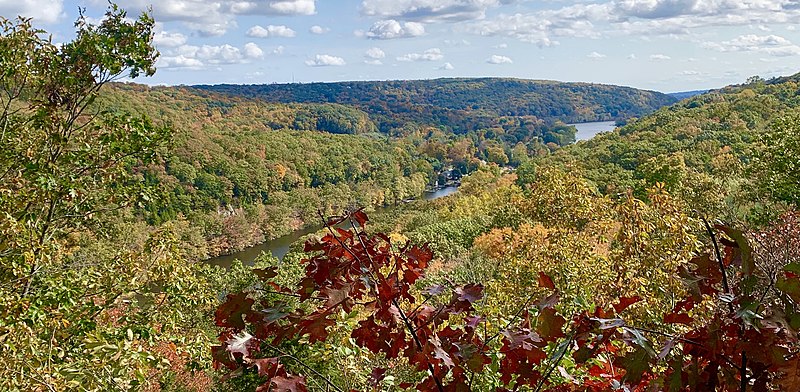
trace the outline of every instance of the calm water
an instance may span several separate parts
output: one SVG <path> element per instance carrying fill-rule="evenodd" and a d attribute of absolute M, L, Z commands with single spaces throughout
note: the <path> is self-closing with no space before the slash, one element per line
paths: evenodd
<path fill-rule="evenodd" d="M 236 260 L 239 260 L 246 264 L 251 263 L 264 252 L 271 254 L 281 260 L 289 251 L 292 244 L 301 238 L 307 235 L 318 231 L 321 227 L 311 227 L 295 231 L 285 236 L 274 239 L 229 255 L 221 256 L 207 260 L 208 263 L 227 268 Z M 455 186 L 450 186 L 430 192 L 423 193 L 423 200 L 431 200 L 447 196 L 454 193 L 459 189 Z"/>
<path fill-rule="evenodd" d="M 592 122 L 584 123 L 568 124 L 576 127 L 577 131 L 576 136 L 576 141 L 587 140 L 592 138 L 596 135 L 601 132 L 605 132 L 615 130 L 616 126 L 614 121 L 606 121 L 602 122 Z"/>

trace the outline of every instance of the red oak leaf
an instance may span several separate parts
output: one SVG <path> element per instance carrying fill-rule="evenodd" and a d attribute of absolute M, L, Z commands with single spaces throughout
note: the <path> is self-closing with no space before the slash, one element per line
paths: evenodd
<path fill-rule="evenodd" d="M 638 302 L 641 301 L 641 297 L 637 296 L 633 296 L 635 297 L 621 297 L 618 304 L 616 304 L 612 305 L 618 314 L 624 310 L 633 304 Z"/>
<path fill-rule="evenodd" d="M 271 379 L 271 383 L 274 387 L 270 390 L 277 392 L 307 392 L 306 381 L 305 377 L 289 375 L 285 377 L 281 376 L 274 377 Z"/>
<path fill-rule="evenodd" d="M 692 323 L 693 319 L 688 314 L 682 313 L 676 313 L 672 312 L 665 315 L 664 320 L 665 323 L 673 323 L 689 325 Z"/>
<path fill-rule="evenodd" d="M 539 273 L 538 282 L 541 287 L 550 289 L 554 290 L 555 286 L 551 277 L 547 275 L 540 271 Z"/>
<path fill-rule="evenodd" d="M 215 322 L 217 326 L 238 329 L 236 330 L 241 330 L 245 328 L 245 323 L 243 317 L 252 311 L 253 299 L 247 298 L 247 293 L 238 293 L 236 294 L 228 294 L 225 302 L 216 309 L 215 316 Z"/>
<path fill-rule="evenodd" d="M 356 221 L 356 222 L 359 226 L 363 228 L 365 224 L 369 219 L 366 213 L 364 213 L 363 208 L 356 211 L 351 214 L 351 218 Z"/>

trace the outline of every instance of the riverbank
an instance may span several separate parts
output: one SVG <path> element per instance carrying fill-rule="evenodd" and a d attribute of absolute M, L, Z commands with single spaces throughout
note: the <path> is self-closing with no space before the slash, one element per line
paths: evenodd
<path fill-rule="evenodd" d="M 204 261 L 207 263 L 225 268 L 229 268 L 231 264 L 237 260 L 241 261 L 246 264 L 251 263 L 263 253 L 271 253 L 275 258 L 282 259 L 290 250 L 293 243 L 306 236 L 322 229 L 322 225 L 316 225 L 294 231 L 288 234 L 230 254 L 217 256 Z M 433 200 L 451 195 L 458 191 L 458 185 L 451 185 L 424 192 L 422 196 L 421 200 Z M 395 207 L 388 206 L 377 209 L 385 211 Z"/>

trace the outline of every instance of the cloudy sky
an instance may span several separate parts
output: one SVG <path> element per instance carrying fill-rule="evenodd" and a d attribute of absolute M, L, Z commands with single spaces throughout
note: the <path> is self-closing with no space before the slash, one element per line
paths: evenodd
<path fill-rule="evenodd" d="M 156 44 L 161 53 L 156 77 L 140 81 L 151 84 L 254 83 L 405 79 L 472 76 L 499 76 L 618 84 L 668 92 L 712 88 L 740 82 L 753 75 L 769 77 L 800 72 L 800 0 L 263 0 L 116 0 L 133 14 L 151 5 L 158 25 Z M 0 16 L 12 17 L 18 14 L 35 18 L 37 25 L 53 33 L 55 42 L 69 40 L 79 7 L 85 7 L 89 16 L 99 17 L 105 8 L 106 0 L 0 0 Z"/>

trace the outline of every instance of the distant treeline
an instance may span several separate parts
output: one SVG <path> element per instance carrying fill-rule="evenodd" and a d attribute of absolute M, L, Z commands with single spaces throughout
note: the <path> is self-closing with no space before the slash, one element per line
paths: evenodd
<path fill-rule="evenodd" d="M 366 81 L 327 83 L 252 85 L 199 85 L 195 88 L 282 103 L 334 103 L 354 106 L 368 113 L 381 131 L 387 133 L 410 124 L 440 126 L 459 134 L 495 126 L 506 117 L 534 117 L 549 123 L 557 121 L 571 123 L 622 119 L 641 116 L 675 102 L 676 98 L 657 92 L 609 85 L 500 78 L 457 78 L 447 79 L 399 81 Z"/>

